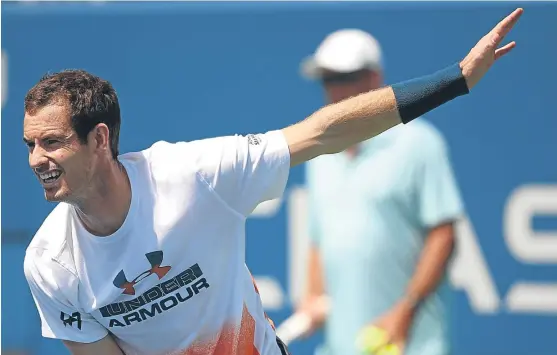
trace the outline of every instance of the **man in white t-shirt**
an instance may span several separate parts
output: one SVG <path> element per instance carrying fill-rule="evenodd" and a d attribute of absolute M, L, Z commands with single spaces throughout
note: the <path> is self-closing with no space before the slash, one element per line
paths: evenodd
<path fill-rule="evenodd" d="M 233 136 L 178 143 L 157 142 L 145 150 L 119 155 L 120 110 L 116 93 L 108 82 L 83 71 L 66 71 L 46 76 L 29 91 L 25 99 L 24 139 L 29 149 L 29 164 L 41 183 L 47 200 L 59 203 L 40 227 L 27 250 L 24 263 L 24 271 L 41 318 L 43 336 L 61 340 L 76 355 L 160 354 L 277 355 L 286 353 L 263 309 L 257 289 L 245 264 L 245 219 L 260 202 L 281 196 L 291 167 L 323 154 L 335 153 L 402 123 L 406 123 L 423 113 L 468 92 L 485 74 L 494 61 L 514 48 L 514 42 L 497 49 L 503 38 L 520 17 L 522 10 L 518 9 L 501 22 L 470 51 L 463 61 L 435 74 L 363 94 L 320 110 L 296 125 L 259 135 Z"/>

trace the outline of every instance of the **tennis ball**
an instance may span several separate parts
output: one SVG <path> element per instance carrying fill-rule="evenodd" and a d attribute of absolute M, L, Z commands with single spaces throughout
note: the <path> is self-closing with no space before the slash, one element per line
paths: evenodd
<path fill-rule="evenodd" d="M 387 344 L 374 354 L 375 355 L 402 355 L 399 348 L 394 344 Z"/>
<path fill-rule="evenodd" d="M 359 334 L 356 343 L 359 350 L 365 353 L 369 354 L 373 354 L 376 352 L 387 343 L 388 339 L 387 333 L 382 329 L 378 327 L 374 326 L 368 326 L 363 329 Z"/>

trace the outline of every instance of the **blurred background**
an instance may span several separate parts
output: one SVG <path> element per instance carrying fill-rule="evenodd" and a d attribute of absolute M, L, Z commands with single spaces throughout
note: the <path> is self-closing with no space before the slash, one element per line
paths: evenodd
<path fill-rule="evenodd" d="M 44 73 L 69 68 L 82 68 L 111 81 L 120 97 L 123 117 L 121 152 L 143 149 L 158 140 L 174 141 L 272 130 L 297 122 L 325 104 L 322 88 L 300 76 L 299 65 L 327 34 L 343 27 L 358 28 L 372 33 L 384 47 L 386 84 L 433 72 L 460 59 L 501 18 L 520 5 L 526 13 L 508 38 L 519 44 L 513 53 L 498 63 L 471 95 L 462 97 L 424 116 L 443 133 L 449 145 L 456 178 L 460 186 L 468 216 L 458 227 L 458 250 L 449 273 L 450 323 L 452 355 L 557 355 L 557 116 L 555 112 L 557 73 L 557 3 L 515 2 L 200 2 L 80 2 L 2 1 L 2 43 L 2 269 L 2 354 L 68 354 L 59 342 L 41 338 L 39 318 L 24 277 L 22 264 L 25 247 L 53 205 L 44 202 L 41 188 L 28 168 L 26 146 L 21 142 L 24 94 Z M 299 298 L 304 276 L 306 250 L 304 168 L 294 167 L 283 199 L 261 204 L 248 222 L 247 264 L 255 275 L 269 316 L 278 324 L 287 317 Z M 310 355 L 323 336 L 319 333 L 290 347 L 293 354 Z"/>

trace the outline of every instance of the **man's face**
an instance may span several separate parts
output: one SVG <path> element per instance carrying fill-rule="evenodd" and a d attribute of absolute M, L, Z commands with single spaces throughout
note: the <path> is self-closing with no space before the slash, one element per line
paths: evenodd
<path fill-rule="evenodd" d="M 340 73 L 328 72 L 322 81 L 326 96 L 329 103 L 336 103 L 346 99 L 381 87 L 382 80 L 380 74 L 365 70 L 364 70 L 358 72 L 346 74 Z"/>
<path fill-rule="evenodd" d="M 94 151 L 91 146 L 92 142 L 81 144 L 76 133 L 71 126 L 69 110 L 63 105 L 51 104 L 40 109 L 32 115 L 26 111 L 24 119 L 24 140 L 28 147 L 29 155 L 29 164 L 43 186 L 45 193 L 45 197 L 48 201 L 59 202 L 75 202 L 84 197 L 91 181 L 94 159 Z"/>

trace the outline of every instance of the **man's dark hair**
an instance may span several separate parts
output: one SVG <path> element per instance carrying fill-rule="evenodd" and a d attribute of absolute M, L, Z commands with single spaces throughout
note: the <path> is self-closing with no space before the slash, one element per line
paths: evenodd
<path fill-rule="evenodd" d="M 43 76 L 37 84 L 29 90 L 25 98 L 24 108 L 26 113 L 34 114 L 40 109 L 51 104 L 60 104 L 69 106 L 71 117 L 71 125 L 82 144 L 87 143 L 87 135 L 97 124 L 102 123 L 106 124 L 109 130 L 110 147 L 113 159 L 118 157 L 119 134 L 121 121 L 119 104 L 116 92 L 109 82 L 82 70 L 66 70 L 60 72 Z"/>

